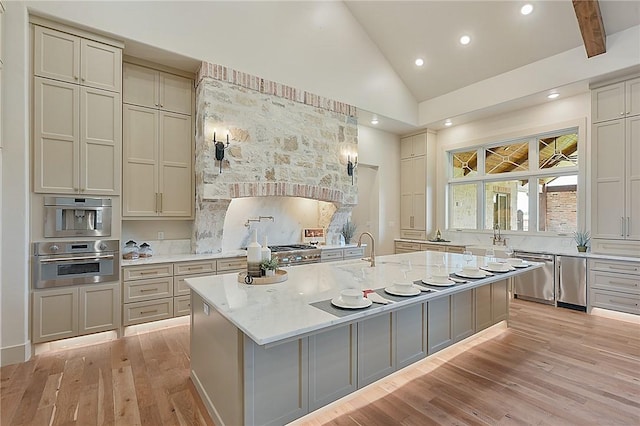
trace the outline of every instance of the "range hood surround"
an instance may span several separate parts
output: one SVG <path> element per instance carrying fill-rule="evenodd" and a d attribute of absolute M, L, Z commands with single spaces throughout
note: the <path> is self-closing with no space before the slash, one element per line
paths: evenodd
<path fill-rule="evenodd" d="M 194 253 L 221 253 L 226 214 L 233 199 L 248 197 L 299 197 L 332 203 L 335 209 L 325 208 L 318 225 L 326 228 L 329 236 L 336 235 L 350 216 L 353 206 L 357 204 L 357 186 L 346 172 L 347 156 L 357 154 L 357 120 L 355 107 L 218 65 L 203 63 L 199 72 L 196 94 L 196 206 L 192 244 Z M 215 160 L 215 149 L 210 136 L 213 128 L 217 131 L 216 140 L 225 140 L 226 132 L 230 134 L 230 146 L 226 149 L 221 172 L 219 162 Z M 247 212 L 247 216 L 258 216 L 260 211 Z M 232 250 L 238 247 L 224 247 Z"/>

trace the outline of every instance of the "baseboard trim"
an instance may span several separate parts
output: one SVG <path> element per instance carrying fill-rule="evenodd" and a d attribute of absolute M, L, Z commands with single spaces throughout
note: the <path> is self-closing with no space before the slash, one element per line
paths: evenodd
<path fill-rule="evenodd" d="M 24 344 L 1 348 L 0 353 L 0 366 L 5 366 L 9 365 L 23 362 L 28 361 L 31 357 L 31 343 L 27 342 Z"/>

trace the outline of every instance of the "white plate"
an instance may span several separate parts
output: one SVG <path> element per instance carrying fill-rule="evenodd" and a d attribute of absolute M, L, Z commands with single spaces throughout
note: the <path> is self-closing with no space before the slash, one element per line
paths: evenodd
<path fill-rule="evenodd" d="M 433 286 L 440 286 L 445 287 L 452 286 L 456 284 L 454 281 L 450 280 L 449 280 L 445 283 L 443 283 L 432 281 L 428 279 L 424 279 L 423 278 L 422 283 Z"/>
<path fill-rule="evenodd" d="M 506 267 L 507 265 L 507 268 L 498 269 L 494 269 L 490 268 L 487 266 L 481 267 L 481 269 L 492 272 L 507 272 L 515 270 L 516 269 L 505 264 Z"/>
<path fill-rule="evenodd" d="M 476 274 L 467 274 L 462 271 L 455 272 L 455 275 L 466 278 L 484 278 L 488 275 L 483 271 L 481 270 Z"/>
<path fill-rule="evenodd" d="M 337 297 L 336 297 L 331 300 L 331 304 L 332 304 L 338 307 L 348 309 L 362 309 L 371 306 L 372 302 L 371 300 L 367 299 L 362 299 L 361 303 L 357 305 L 354 305 L 350 303 L 345 303 L 345 301 L 339 296 Z"/>
<path fill-rule="evenodd" d="M 523 263 L 517 265 L 513 264 L 509 265 L 516 268 L 525 268 L 531 266 L 531 264 L 527 262 L 523 262 Z"/>
<path fill-rule="evenodd" d="M 406 292 L 398 290 L 395 286 L 390 286 L 392 287 L 388 287 L 384 288 L 384 291 L 390 294 L 398 296 L 414 296 L 418 295 L 422 292 L 421 291 L 418 287 L 414 286 L 412 286 L 412 290 L 410 292 Z"/>

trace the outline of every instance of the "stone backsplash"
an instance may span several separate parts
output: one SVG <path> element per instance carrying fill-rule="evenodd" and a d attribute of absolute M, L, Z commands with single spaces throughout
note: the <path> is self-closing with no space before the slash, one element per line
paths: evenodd
<path fill-rule="evenodd" d="M 325 214 L 333 209 L 324 208 L 317 225 L 327 228 L 328 233 L 337 233 L 357 202 L 357 186 L 346 172 L 347 157 L 357 155 L 357 128 L 356 109 L 351 106 L 220 66 L 204 63 L 200 70 L 196 95 L 196 205 L 193 240 L 193 248 L 196 253 L 218 252 L 237 247 L 223 247 L 225 219 L 231 200 L 246 197 L 299 197 L 332 203 L 335 207 L 334 215 Z M 221 165 L 215 158 L 215 149 L 212 139 L 214 128 L 217 140 L 225 141 L 228 132 L 230 141 Z M 244 212 L 250 217 L 259 212 Z"/>

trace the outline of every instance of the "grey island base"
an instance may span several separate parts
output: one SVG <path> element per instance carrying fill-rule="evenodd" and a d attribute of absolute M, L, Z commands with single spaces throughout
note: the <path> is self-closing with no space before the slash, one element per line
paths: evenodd
<path fill-rule="evenodd" d="M 431 252 L 420 252 L 379 257 L 375 268 L 361 261 L 306 265 L 288 268 L 289 280 L 275 285 L 254 286 L 238 283 L 236 274 L 188 279 L 191 290 L 191 378 L 213 420 L 219 425 L 283 425 L 453 344 L 468 338 L 489 327 L 508 320 L 509 280 L 514 275 L 525 273 L 540 266 L 536 263 L 526 268 L 501 273 L 405 298 L 386 305 L 375 304 L 365 309 L 355 310 L 349 315 L 337 316 L 311 305 L 338 296 L 344 288 L 381 290 L 402 279 L 427 279 L 435 268 L 445 267 L 453 274 L 464 262 L 460 255 Z M 485 258 L 478 257 L 473 260 L 479 267 L 485 264 Z"/>

